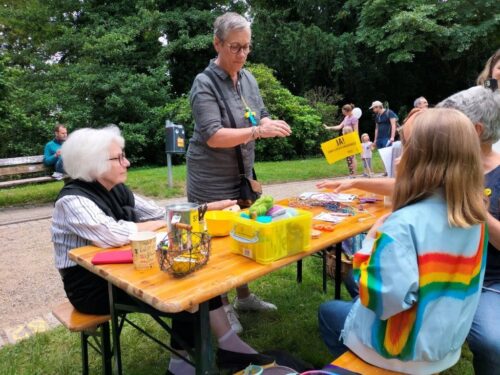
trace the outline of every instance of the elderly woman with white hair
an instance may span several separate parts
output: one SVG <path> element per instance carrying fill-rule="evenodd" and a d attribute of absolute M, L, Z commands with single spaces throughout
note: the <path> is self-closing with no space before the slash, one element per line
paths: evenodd
<path fill-rule="evenodd" d="M 243 67 L 251 50 L 251 34 L 250 23 L 243 17 L 236 13 L 228 12 L 218 17 L 214 24 L 214 35 L 213 44 L 218 56 L 211 60 L 207 68 L 194 79 L 190 94 L 190 101 L 195 124 L 194 130 L 187 153 L 187 194 L 189 202 L 205 203 L 223 199 L 237 199 L 239 204 L 247 203 L 245 197 L 240 197 L 241 177 L 254 178 L 255 141 L 264 138 L 285 137 L 291 134 L 291 129 L 285 121 L 271 119 L 265 107 L 256 81 L 252 74 Z M 235 307 L 241 310 L 275 310 L 276 306 L 262 300 L 249 291 L 248 285 L 237 287 Z M 227 295 L 222 298 L 234 331 L 240 332 L 242 328 L 232 307 L 227 299 Z"/>
<path fill-rule="evenodd" d="M 73 262 L 68 258 L 68 252 L 74 248 L 89 245 L 94 245 L 104 248 L 117 247 L 128 243 L 130 235 L 139 231 L 156 230 L 166 225 L 164 209 L 132 193 L 124 184 L 127 178 L 127 170 L 130 164 L 124 152 L 124 140 L 116 126 L 110 126 L 100 129 L 83 128 L 72 133 L 62 147 L 66 171 L 72 180 L 63 187 L 56 200 L 52 223 L 52 239 L 55 251 L 55 264 L 62 277 L 65 291 L 70 302 L 81 312 L 92 314 L 109 314 L 108 282 Z M 231 328 L 219 296 L 209 301 L 211 327 L 218 340 L 217 362 L 220 368 L 242 369 L 250 363 L 266 364 L 273 362 L 272 358 L 260 354 L 240 339 Z M 171 346 L 180 354 L 186 357 L 187 352 L 177 339 L 180 338 L 194 348 L 194 336 L 192 326 L 188 320 L 180 318 L 191 313 L 182 312 L 172 319 L 172 329 Z M 173 354 L 168 368 L 172 374 L 195 374 L 194 368 L 180 357 Z M 134 299 L 120 289 L 116 299 L 125 303 L 134 304 Z M 207 208 L 215 209 L 234 204 L 234 201 L 227 200 L 213 203 Z"/>
<path fill-rule="evenodd" d="M 500 91 L 490 89 L 480 86 L 476 86 L 459 92 L 440 102 L 436 107 L 453 108 L 461 111 L 471 120 L 475 127 L 480 141 L 481 149 L 481 158 L 485 181 L 485 191 L 489 198 L 487 223 L 489 232 L 489 242 L 484 282 L 477 310 L 467 340 L 470 348 L 474 355 L 473 362 L 475 374 L 500 374 L 500 324 L 498 324 L 498 312 L 500 308 L 500 154 L 492 150 L 492 146 L 500 137 Z M 352 188 L 356 188 L 385 195 L 391 195 L 394 187 L 394 179 L 367 179 L 324 181 L 318 184 L 318 188 L 330 188 L 338 192 Z"/>

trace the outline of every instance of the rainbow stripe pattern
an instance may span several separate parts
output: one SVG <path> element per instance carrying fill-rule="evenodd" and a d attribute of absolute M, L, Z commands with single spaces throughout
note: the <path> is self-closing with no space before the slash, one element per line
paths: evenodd
<path fill-rule="evenodd" d="M 423 320 L 426 309 L 429 303 L 445 296 L 462 300 L 476 293 L 480 289 L 485 266 L 488 241 L 488 237 L 485 225 L 481 225 L 480 240 L 474 254 L 470 256 L 454 255 L 449 253 L 431 252 L 418 255 L 419 284 L 418 297 L 418 302 L 409 309 L 395 315 L 386 320 L 375 319 L 375 323 L 372 327 L 372 346 L 380 354 L 386 358 L 398 358 L 404 360 L 413 359 L 416 340 Z M 380 255 L 386 246 L 393 241 L 391 237 L 383 233 L 378 233 L 371 254 L 356 253 L 353 260 L 354 274 L 359 280 L 359 295 L 361 304 L 374 312 L 377 316 L 381 316 L 382 310 L 382 281 L 380 273 Z"/>

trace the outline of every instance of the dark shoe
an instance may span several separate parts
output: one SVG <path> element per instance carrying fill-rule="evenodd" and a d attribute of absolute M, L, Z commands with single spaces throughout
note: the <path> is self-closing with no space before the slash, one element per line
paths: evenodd
<path fill-rule="evenodd" d="M 247 354 L 224 350 L 219 348 L 217 351 L 216 362 L 219 369 L 229 369 L 233 372 L 237 372 L 242 370 L 246 368 L 249 364 L 258 365 L 267 365 L 272 364 L 276 361 L 273 357 L 266 355 L 258 353 L 254 354 Z"/>

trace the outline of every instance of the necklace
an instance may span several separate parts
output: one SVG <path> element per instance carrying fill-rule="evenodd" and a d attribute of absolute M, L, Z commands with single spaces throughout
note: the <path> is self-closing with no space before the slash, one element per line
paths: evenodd
<path fill-rule="evenodd" d="M 256 115 L 256 113 L 250 109 L 250 108 L 246 102 L 241 92 L 241 88 L 240 86 L 239 95 L 240 97 L 244 106 L 245 106 L 245 112 L 244 117 L 249 120 L 250 124 L 253 126 L 257 126 L 257 121 L 255 117 Z"/>

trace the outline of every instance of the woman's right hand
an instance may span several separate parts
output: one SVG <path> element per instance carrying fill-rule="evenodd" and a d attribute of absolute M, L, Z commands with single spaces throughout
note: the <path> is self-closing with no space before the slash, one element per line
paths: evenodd
<path fill-rule="evenodd" d="M 340 179 L 338 180 L 325 180 L 320 182 L 316 184 L 316 188 L 321 189 L 331 189 L 336 193 L 349 189 L 354 188 L 355 179 Z"/>
<path fill-rule="evenodd" d="M 290 127 L 285 121 L 281 120 L 273 120 L 267 117 L 261 119 L 258 131 L 258 136 L 261 138 L 265 138 L 284 137 L 289 136 L 292 132 Z"/>

